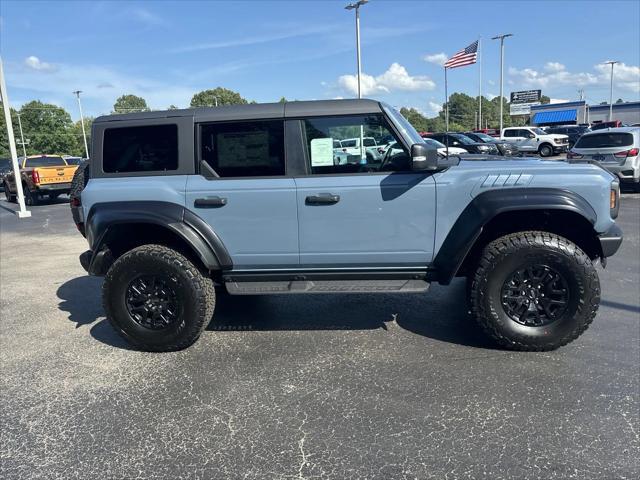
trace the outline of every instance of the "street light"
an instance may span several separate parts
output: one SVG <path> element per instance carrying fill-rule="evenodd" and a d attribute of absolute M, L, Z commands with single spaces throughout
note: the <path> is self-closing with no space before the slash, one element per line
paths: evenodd
<path fill-rule="evenodd" d="M 356 15 L 356 39 L 357 61 L 357 80 L 358 98 L 361 99 L 361 68 L 360 45 L 360 21 L 359 8 L 368 2 L 368 0 L 360 0 L 358 1 L 347 5 L 344 9 L 351 10 L 355 9 Z"/>
<path fill-rule="evenodd" d="M 606 65 L 608 64 L 611 65 L 610 87 L 610 102 L 609 115 L 609 119 L 610 123 L 613 119 L 612 116 L 612 112 L 613 100 L 612 102 L 613 94 L 613 87 L 614 65 L 620 62 L 618 61 L 608 61 L 603 63 Z"/>
<path fill-rule="evenodd" d="M 493 37 L 492 36 L 492 40 L 500 39 L 500 135 L 502 135 L 503 123 L 503 84 L 504 62 L 504 40 L 505 38 L 513 36 L 513 34 L 504 34 Z"/>
<path fill-rule="evenodd" d="M 82 93 L 82 91 L 78 90 L 71 93 L 75 94 L 77 96 L 78 106 L 79 106 L 80 118 L 82 129 L 84 144 L 85 148 L 86 158 L 89 158 L 89 155 L 86 135 L 82 109 L 80 97 L 80 93 Z"/>

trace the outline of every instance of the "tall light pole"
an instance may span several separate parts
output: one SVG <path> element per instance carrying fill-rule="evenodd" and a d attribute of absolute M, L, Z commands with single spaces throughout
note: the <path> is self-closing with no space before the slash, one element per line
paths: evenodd
<path fill-rule="evenodd" d="M 620 62 L 618 61 L 608 61 L 603 63 L 606 65 L 607 64 L 611 65 L 610 87 L 610 100 L 609 117 L 609 121 L 613 120 L 612 110 L 613 102 L 613 87 L 614 65 Z"/>
<path fill-rule="evenodd" d="M 21 121 L 21 115 L 18 111 L 16 114 L 18 119 L 20 136 L 21 136 L 21 143 L 23 151 L 23 155 L 26 159 L 26 150 L 23 132 Z"/>
<path fill-rule="evenodd" d="M 82 91 L 78 90 L 71 93 L 75 94 L 77 96 L 78 106 L 79 108 L 80 118 L 85 149 L 86 158 L 89 158 L 89 154 L 87 141 L 84 122 L 83 114 L 80 97 L 80 93 L 82 93 Z"/>
<path fill-rule="evenodd" d="M 503 99 L 504 101 L 503 92 L 503 85 L 504 63 L 504 40 L 505 38 L 513 36 L 513 34 L 502 34 L 491 38 L 493 40 L 500 39 L 500 135 L 502 135 L 503 125 Z"/>
<path fill-rule="evenodd" d="M 0 57 L 0 99 L 2 102 L 6 125 L 10 154 L 12 162 L 12 167 L 15 179 L 20 179 L 20 174 L 19 167 L 17 158 L 17 154 L 13 129 L 10 112 L 10 108 L 4 76 L 2 60 Z M 31 212 L 26 209 L 22 184 L 20 181 L 15 181 L 17 201 L 18 199 L 19 210 L 15 212 L 19 218 L 31 217 Z"/>
<path fill-rule="evenodd" d="M 360 40 L 360 19 L 359 8 L 364 4 L 368 3 L 368 0 L 361 0 L 347 5 L 344 9 L 351 10 L 355 9 L 356 33 L 357 66 L 357 81 L 358 99 L 362 98 L 361 95 L 361 63 Z"/>

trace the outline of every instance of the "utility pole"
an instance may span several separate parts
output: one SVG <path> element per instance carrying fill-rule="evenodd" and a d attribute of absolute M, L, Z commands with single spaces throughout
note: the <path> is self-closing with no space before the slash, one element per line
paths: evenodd
<path fill-rule="evenodd" d="M 504 59 L 504 40 L 505 38 L 513 36 L 513 34 L 502 34 L 491 38 L 493 40 L 500 39 L 500 123 L 499 121 L 500 129 L 500 136 L 502 136 L 503 124 L 503 106 L 504 100 L 503 93 Z"/>
<path fill-rule="evenodd" d="M 21 135 L 21 143 L 23 151 L 23 156 L 26 158 L 27 155 L 26 152 L 25 142 L 23 132 L 21 121 L 21 114 L 18 112 L 16 112 L 18 118 L 20 137 Z"/>
<path fill-rule="evenodd" d="M 80 93 L 82 93 L 82 91 L 78 90 L 71 93 L 75 94 L 77 96 L 77 100 L 79 109 L 82 131 L 84 143 L 86 157 L 85 158 L 89 159 L 89 154 L 86 134 L 82 109 L 80 97 Z"/>
<path fill-rule="evenodd" d="M 613 87 L 614 65 L 620 62 L 618 61 L 608 61 L 603 63 L 611 65 L 610 87 L 610 100 L 609 105 L 610 103 L 609 114 L 609 121 L 613 120 L 612 110 L 613 104 Z"/>
<path fill-rule="evenodd" d="M 3 65 L 0 57 L 0 97 L 2 101 L 3 109 L 5 117 L 7 131 L 12 165 L 15 180 L 17 198 L 19 206 L 19 210 L 15 212 L 19 218 L 31 217 L 31 212 L 26 210 L 24 199 L 24 196 L 18 163 L 17 154 L 14 135 L 10 112 L 10 106 L 5 83 Z"/>

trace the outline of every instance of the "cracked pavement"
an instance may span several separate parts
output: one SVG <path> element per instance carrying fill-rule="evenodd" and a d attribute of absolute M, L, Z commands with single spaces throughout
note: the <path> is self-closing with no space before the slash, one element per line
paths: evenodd
<path fill-rule="evenodd" d="M 8 210 L 14 206 L 0 201 L 0 477 L 7 479 L 455 479 L 467 478 L 518 479 L 634 479 L 640 477 L 640 305 L 640 194 L 624 194 L 619 221 L 626 236 L 621 250 L 600 273 L 604 299 L 594 324 L 578 341 L 551 353 L 519 353 L 493 349 L 466 314 L 462 280 L 447 287 L 433 286 L 428 295 L 316 295 L 220 298 L 213 321 L 197 344 L 182 352 L 156 354 L 131 351 L 105 321 L 100 298 L 101 279 L 86 276 L 77 259 L 87 245 L 73 225 L 67 205 L 62 202 L 32 207 L 33 218 L 20 221 Z"/>

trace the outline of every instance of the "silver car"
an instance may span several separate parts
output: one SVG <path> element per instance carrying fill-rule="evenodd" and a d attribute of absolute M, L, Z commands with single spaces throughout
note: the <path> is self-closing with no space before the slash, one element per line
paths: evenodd
<path fill-rule="evenodd" d="M 621 183 L 632 183 L 636 190 L 640 189 L 640 127 L 620 127 L 590 132 L 580 137 L 574 146 L 567 154 L 567 159 L 577 159 L 594 160 L 619 178 Z"/>

